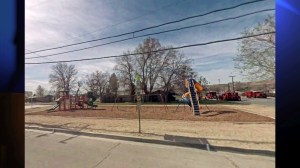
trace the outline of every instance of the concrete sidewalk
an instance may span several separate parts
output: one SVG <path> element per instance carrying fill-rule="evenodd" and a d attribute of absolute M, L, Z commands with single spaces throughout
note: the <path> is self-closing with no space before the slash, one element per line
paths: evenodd
<path fill-rule="evenodd" d="M 274 151 L 264 150 L 246 149 L 234 147 L 222 146 L 218 146 L 212 145 L 204 138 L 198 138 L 182 136 L 170 135 L 166 134 L 162 137 L 158 136 L 144 137 L 141 134 L 137 136 L 128 136 L 112 134 L 95 133 L 71 129 L 65 129 L 53 127 L 30 126 L 24 126 L 28 130 L 36 130 L 53 132 L 60 133 L 64 133 L 72 135 L 81 136 L 95 137 L 116 140 L 122 140 L 135 142 L 139 142 L 153 144 L 167 145 L 172 146 L 176 146 L 192 148 L 200 149 L 214 152 L 221 151 L 236 153 L 242 154 L 255 155 L 274 157 L 275 153 Z"/>
<path fill-rule="evenodd" d="M 25 165 L 30 168 L 41 167 L 58 167 L 62 168 L 67 167 L 108 167 L 112 168 L 117 167 L 174 167 L 210 167 L 235 168 L 262 167 L 267 168 L 275 167 L 275 158 L 271 157 L 247 155 L 235 154 L 224 152 L 212 152 L 196 149 L 179 147 L 173 146 L 134 142 L 99 138 L 76 135 L 71 135 L 59 133 L 54 133 L 47 131 L 30 131 L 26 130 L 25 135 Z"/>

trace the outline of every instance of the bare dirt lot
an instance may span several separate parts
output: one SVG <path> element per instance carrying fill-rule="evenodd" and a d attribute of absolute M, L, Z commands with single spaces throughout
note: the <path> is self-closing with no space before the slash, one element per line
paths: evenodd
<path fill-rule="evenodd" d="M 171 106 L 167 107 L 161 106 L 156 107 L 154 106 L 143 106 L 141 109 L 141 118 L 144 119 L 167 120 L 172 120 L 195 121 L 220 121 L 243 122 L 274 122 L 274 119 L 254 114 L 244 112 L 227 107 L 220 107 L 216 106 L 207 108 L 204 106 L 200 106 L 201 116 L 194 116 L 187 105 L 186 107 L 181 106 L 176 111 L 176 106 Z M 44 111 L 32 113 L 26 115 L 36 115 L 57 116 L 80 117 L 86 117 L 109 118 L 115 118 L 134 119 L 138 119 L 138 114 L 135 106 L 121 106 L 117 107 L 107 106 L 102 106 L 95 109 L 89 109 L 65 111 L 58 111 L 58 110 L 51 112 Z"/>

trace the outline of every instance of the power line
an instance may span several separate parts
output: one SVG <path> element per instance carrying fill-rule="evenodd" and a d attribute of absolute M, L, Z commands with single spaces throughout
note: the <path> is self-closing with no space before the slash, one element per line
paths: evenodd
<path fill-rule="evenodd" d="M 140 32 L 151 29 L 163 26 L 180 22 L 191 19 L 204 16 L 207 15 L 218 12 L 232 9 L 237 8 L 241 6 L 242 6 L 246 5 L 263 1 L 267 1 L 265 0 L 255 0 L 257 1 L 252 1 L 244 3 L 239 4 L 234 6 L 220 9 L 215 10 L 202 14 L 192 16 L 188 17 L 182 19 L 169 22 L 168 22 L 154 26 L 149 27 L 137 30 L 130 32 L 117 35 L 113 36 L 106 37 L 92 40 L 82 42 L 71 44 L 58 47 L 51 48 L 39 50 L 27 53 L 24 54 L 30 54 L 34 53 L 39 52 L 56 49 L 67 47 L 75 45 L 77 45 L 85 43 L 97 41 L 107 39 L 118 37 L 126 35 L 133 34 L 139 32 Z"/>
<path fill-rule="evenodd" d="M 96 30 L 88 33 L 83 34 L 73 37 L 67 39 L 63 41 L 58 42 L 55 44 L 57 44 L 68 41 L 72 39 L 83 37 L 87 35 L 95 33 L 99 31 L 101 32 L 106 29 L 111 27 L 120 25 L 124 23 L 130 22 L 137 19 L 141 18 L 150 14 L 154 12 L 161 11 L 159 10 L 164 9 L 174 5 L 177 5 L 185 1 L 185 0 L 180 1 L 182 2 L 171 3 L 161 7 L 154 10 L 152 10 L 143 15 L 137 16 L 119 23 L 113 24 L 107 26 Z M 30 54 L 36 52 L 41 52 L 41 50 L 37 50 L 37 51 L 30 52 L 28 53 L 24 53 L 26 54 Z M 52 48 L 49 48 L 49 50 L 56 49 L 56 47 Z"/>
<path fill-rule="evenodd" d="M 42 56 L 36 53 L 33 53 L 39 57 L 41 57 Z M 54 61 L 54 60 L 48 58 L 44 58 L 44 59 L 47 59 L 47 60 Z M 28 51 L 31 52 L 31 50 L 28 49 L 24 49 Z M 43 58 L 43 57 L 42 57 Z"/>
<path fill-rule="evenodd" d="M 62 54 L 84 50 L 97 47 L 103 46 L 111 44 L 125 41 L 138 38 L 154 35 L 166 33 L 186 29 L 203 26 L 206 25 L 212 24 L 229 20 L 231 20 L 247 16 L 262 12 L 271 11 L 276 9 L 265 9 L 263 10 L 262 10 L 241 15 L 234 17 L 223 19 L 215 21 L 205 23 L 189 26 L 184 27 L 180 28 L 172 29 L 164 31 L 142 35 L 129 38 L 118 40 L 110 42 L 97 45 L 83 48 L 79 49 L 71 50 L 63 52 L 61 52 L 53 54 L 46 55 L 40 56 L 24 58 L 27 59 L 31 59 L 47 57 L 54 56 Z"/>
<path fill-rule="evenodd" d="M 194 44 L 182 46 L 169 48 L 165 49 L 163 49 L 147 52 L 136 53 L 128 54 L 117 55 L 109 56 L 100 57 L 92 58 L 80 59 L 74 60 L 58 61 L 50 62 L 46 62 L 28 63 L 24 63 L 27 64 L 47 64 L 51 63 L 68 62 L 75 62 L 82 61 L 95 60 L 111 58 L 115 58 L 119 57 L 130 56 L 144 54 L 159 52 L 163 51 L 179 49 L 193 47 L 198 46 L 202 46 L 211 44 L 224 42 L 231 41 L 240 40 L 242 39 L 254 37 L 264 35 L 273 34 L 276 32 L 274 31 L 272 32 L 270 32 L 253 35 L 249 36 L 239 37 L 227 39 L 220 40 L 203 43 Z"/>

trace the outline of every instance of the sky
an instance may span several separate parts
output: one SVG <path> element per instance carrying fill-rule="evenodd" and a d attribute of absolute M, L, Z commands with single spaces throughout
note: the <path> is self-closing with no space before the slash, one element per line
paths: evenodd
<path fill-rule="evenodd" d="M 252 0 L 243 1 L 237 0 L 218 0 L 214 1 L 200 0 L 98 0 L 26 0 L 25 5 L 25 53 L 32 51 L 49 48 L 125 33 L 144 28 L 208 12 L 214 10 L 220 9 L 237 5 L 244 2 L 254 1 Z M 225 83 L 231 82 L 230 74 L 235 76 L 234 81 L 247 81 L 234 67 L 233 57 L 237 55 L 238 41 L 227 42 L 181 49 L 179 50 L 187 57 L 193 59 L 191 66 L 199 75 L 205 76 L 210 84 L 216 84 L 220 82 Z M 167 46 L 171 45 L 175 47 L 179 46 L 225 39 L 239 37 L 244 30 L 253 27 L 264 20 L 267 16 L 276 13 L 273 11 L 268 11 L 232 20 L 184 30 L 150 36 L 158 39 L 163 46 Z M 117 38 L 94 42 L 48 51 L 41 52 L 25 55 L 25 63 L 56 61 L 119 55 L 128 50 L 132 50 L 147 37 L 144 37 L 90 49 L 48 57 L 35 59 L 26 59 L 30 57 L 40 56 L 87 47 L 125 38 L 132 37 L 132 35 Z M 197 24 L 228 18 L 264 9 L 275 8 L 275 0 L 266 0 L 261 2 L 243 6 L 233 9 L 210 14 L 205 16 L 191 19 L 178 23 L 136 33 L 135 36 L 167 30 Z M 37 65 L 25 64 L 25 91 L 34 91 L 39 84 L 49 90 L 50 86 L 48 81 L 48 77 L 51 72 L 51 67 L 55 64 L 45 64 Z M 83 79 L 88 74 L 97 70 L 112 72 L 115 64 L 114 59 L 103 59 L 99 60 L 74 62 L 68 64 L 74 64 L 79 71 L 78 78 Z"/>

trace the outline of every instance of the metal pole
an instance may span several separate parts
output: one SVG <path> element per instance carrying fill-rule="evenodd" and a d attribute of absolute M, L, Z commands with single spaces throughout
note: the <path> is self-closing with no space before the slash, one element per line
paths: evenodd
<path fill-rule="evenodd" d="M 141 100 L 141 86 L 140 77 L 137 73 L 136 75 L 136 81 L 137 89 L 136 93 L 137 99 L 137 109 L 138 113 L 139 127 L 139 133 L 141 133 L 141 127 L 140 116 Z"/>
<path fill-rule="evenodd" d="M 139 125 L 139 133 L 141 133 L 141 128 L 140 115 L 140 105 L 138 109 Z"/>
<path fill-rule="evenodd" d="M 220 83 L 220 79 L 218 79 L 219 83 L 219 94 L 220 92 L 221 87 Z"/>
<path fill-rule="evenodd" d="M 233 79 L 235 76 L 228 76 L 232 78 L 232 81 L 233 92 L 235 92 L 234 84 L 234 80 Z"/>

